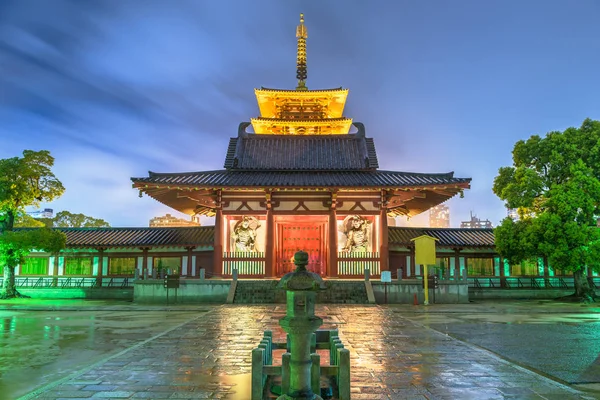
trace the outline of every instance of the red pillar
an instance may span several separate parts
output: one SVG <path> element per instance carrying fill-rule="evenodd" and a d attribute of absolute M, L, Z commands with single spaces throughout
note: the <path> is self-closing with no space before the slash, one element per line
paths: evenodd
<path fill-rule="evenodd" d="M 328 277 L 338 277 L 338 259 L 337 255 L 338 249 L 337 221 L 337 215 L 334 203 L 332 207 L 329 214 L 329 219 L 328 224 L 329 230 L 328 234 L 329 238 L 328 242 L 328 272 L 329 270 Z"/>
<path fill-rule="evenodd" d="M 222 212 L 219 203 L 219 207 L 216 211 L 215 219 L 214 240 L 213 272 L 213 275 L 222 275 L 223 246 L 222 230 L 223 222 Z"/>
<path fill-rule="evenodd" d="M 265 276 L 269 278 L 276 276 L 275 265 L 275 253 L 274 255 L 275 248 L 274 244 L 275 240 L 274 234 L 275 230 L 273 213 L 270 208 L 270 204 L 268 204 L 266 214 L 266 232 L 265 255 L 266 259 L 265 264 Z"/>
<path fill-rule="evenodd" d="M 380 271 L 389 271 L 389 254 L 388 237 L 388 233 L 387 214 L 385 208 L 382 208 L 380 212 L 380 260 L 381 258 L 380 267 Z"/>

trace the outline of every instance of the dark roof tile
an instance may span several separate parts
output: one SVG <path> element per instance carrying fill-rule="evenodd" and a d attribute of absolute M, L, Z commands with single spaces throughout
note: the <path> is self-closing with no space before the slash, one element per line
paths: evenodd
<path fill-rule="evenodd" d="M 299 136 L 246 134 L 240 137 L 230 139 L 230 142 L 224 165 L 226 169 L 251 170 L 293 170 L 297 171 L 306 170 L 334 171 L 339 170 L 372 170 L 378 167 L 377 156 L 372 138 L 367 140 L 363 135 L 350 134 L 344 135 L 303 135 Z"/>
<path fill-rule="evenodd" d="M 192 246 L 212 246 L 214 241 L 214 227 L 209 226 L 205 227 L 151 227 L 129 228 L 54 228 L 57 230 L 65 233 L 67 237 L 67 248 L 119 247 L 123 248 L 132 247 L 169 247 Z"/>
<path fill-rule="evenodd" d="M 305 187 L 309 188 L 322 187 L 405 187 L 416 186 L 470 184 L 471 178 L 454 178 L 453 173 L 430 174 L 376 170 L 372 171 L 312 171 L 250 171 L 219 170 L 212 171 L 181 173 L 156 173 L 150 172 L 148 177 L 131 179 L 137 187 L 142 187 L 146 184 L 193 186 L 198 187 Z"/>
<path fill-rule="evenodd" d="M 411 239 L 424 235 L 431 236 L 438 239 L 436 243 L 436 247 L 471 247 L 494 248 L 494 234 L 493 229 L 482 228 L 476 229 L 452 228 L 419 228 L 397 227 L 389 227 L 389 245 L 407 246 L 412 245 Z"/>

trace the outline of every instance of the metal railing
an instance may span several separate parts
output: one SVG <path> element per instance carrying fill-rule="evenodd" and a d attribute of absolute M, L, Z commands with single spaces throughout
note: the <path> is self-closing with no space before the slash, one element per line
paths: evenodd
<path fill-rule="evenodd" d="M 22 288 L 42 289 L 46 288 L 61 289 L 84 288 L 95 288 L 99 287 L 99 278 L 95 277 L 15 277 L 15 286 Z M 102 287 L 115 288 L 132 288 L 134 279 L 127 277 L 121 277 L 119 278 L 113 277 L 111 278 L 103 278 L 103 280 L 109 279 L 107 284 L 102 283 Z M 3 284 L 4 278 L 0 276 L 0 286 Z"/>
<path fill-rule="evenodd" d="M 524 276 L 514 277 L 468 277 L 469 288 L 480 289 L 570 289 L 574 288 L 574 280 L 572 276 L 537 277 Z M 600 282 L 600 277 L 588 277 L 588 281 L 592 287 L 596 287 Z"/>

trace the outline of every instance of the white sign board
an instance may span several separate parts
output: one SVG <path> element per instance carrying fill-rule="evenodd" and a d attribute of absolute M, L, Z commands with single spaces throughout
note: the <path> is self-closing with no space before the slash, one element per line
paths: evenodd
<path fill-rule="evenodd" d="M 381 282 L 387 283 L 391 283 L 392 281 L 391 276 L 391 272 L 389 271 L 382 271 L 381 274 Z"/>

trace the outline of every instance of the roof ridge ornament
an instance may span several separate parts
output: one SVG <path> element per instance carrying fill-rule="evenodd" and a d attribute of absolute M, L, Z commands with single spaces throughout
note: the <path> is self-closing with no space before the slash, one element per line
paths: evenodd
<path fill-rule="evenodd" d="M 298 85 L 295 90 L 309 90 L 306 86 L 307 72 L 306 40 L 308 36 L 306 27 L 304 24 L 304 15 L 302 12 L 300 15 L 300 25 L 298 25 L 296 30 L 297 44 L 297 73 Z"/>

